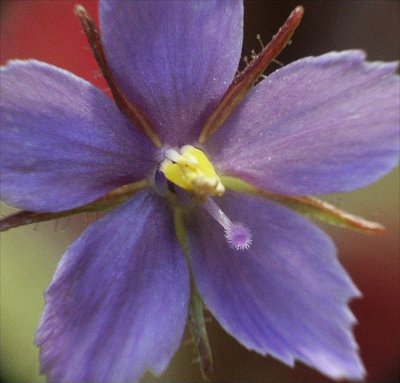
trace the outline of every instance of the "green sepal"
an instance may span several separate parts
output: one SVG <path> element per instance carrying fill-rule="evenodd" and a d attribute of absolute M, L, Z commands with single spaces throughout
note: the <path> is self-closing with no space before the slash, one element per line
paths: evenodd
<path fill-rule="evenodd" d="M 34 223 L 42 222 L 70 216 L 83 213 L 102 212 L 115 208 L 124 202 L 139 190 L 147 186 L 147 180 L 142 180 L 137 182 L 120 187 L 100 198 L 90 203 L 77 208 L 72 209 L 59 212 L 43 212 L 21 211 L 6 217 L 0 220 L 0 232 L 14 228 Z"/>
<path fill-rule="evenodd" d="M 375 234 L 382 233 L 385 229 L 380 223 L 373 222 L 346 212 L 336 207 L 329 203 L 310 196 L 292 196 L 273 193 L 259 188 L 244 181 L 237 177 L 223 176 L 221 180 L 225 188 L 238 192 L 255 195 L 277 202 L 309 218 L 315 218 L 330 224 L 355 230 L 366 233 L 371 233 Z"/>
<path fill-rule="evenodd" d="M 298 5 L 291 13 L 285 22 L 272 39 L 262 50 L 259 54 L 255 55 L 245 69 L 236 76 L 215 109 L 208 118 L 204 125 L 199 138 L 199 143 L 204 144 L 208 138 L 214 134 L 224 123 L 242 100 L 249 92 L 268 66 L 282 51 L 289 43 L 293 34 L 299 25 L 304 13 L 304 8 Z"/>

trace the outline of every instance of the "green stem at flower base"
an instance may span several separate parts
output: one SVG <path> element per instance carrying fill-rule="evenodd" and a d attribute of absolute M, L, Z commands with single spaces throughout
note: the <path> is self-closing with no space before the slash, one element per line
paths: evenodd
<path fill-rule="evenodd" d="M 237 105 L 246 95 L 249 92 L 270 63 L 279 55 L 289 42 L 294 32 L 300 24 L 304 11 L 303 6 L 299 6 L 294 9 L 278 32 L 273 37 L 270 43 L 264 47 L 260 53 L 256 56 L 242 72 L 238 74 L 226 92 L 215 110 L 207 120 L 199 137 L 199 143 L 203 144 L 225 122 Z"/>
<path fill-rule="evenodd" d="M 190 290 L 191 292 L 189 304 L 189 325 L 195 352 L 200 365 L 201 374 L 204 381 L 208 382 L 213 372 L 213 362 L 212 353 L 208 337 L 204 315 L 204 304 L 201 297 L 198 292 L 192 271 L 191 262 L 189 252 L 189 244 L 184 225 L 183 214 L 182 209 L 178 207 L 174 200 L 174 197 L 170 197 L 170 202 L 173 207 L 174 217 L 174 224 L 177 237 L 187 261 L 190 272 Z"/>
<path fill-rule="evenodd" d="M 85 213 L 104 211 L 114 208 L 124 202 L 139 190 L 149 185 L 146 180 L 142 180 L 126 185 L 122 186 L 114 190 L 102 197 L 90 203 L 77 208 L 58 212 L 43 212 L 21 211 L 6 217 L 0 220 L 0 232 L 21 226 L 62 218 L 73 215 Z"/>
<path fill-rule="evenodd" d="M 189 306 L 189 322 L 192 340 L 200 365 L 201 374 L 204 381 L 208 382 L 213 372 L 213 363 L 211 347 L 209 341 L 204 316 L 204 304 L 193 283 L 191 283 L 191 294 Z"/>
<path fill-rule="evenodd" d="M 238 192 L 256 195 L 279 203 L 309 218 L 316 218 L 330 224 L 343 227 L 348 228 L 369 234 L 382 234 L 386 229 L 379 223 L 373 222 L 346 212 L 336 207 L 329 203 L 313 197 L 307 196 L 296 196 L 276 194 L 259 188 L 244 181 L 236 177 L 224 176 L 220 179 L 226 188 Z"/>

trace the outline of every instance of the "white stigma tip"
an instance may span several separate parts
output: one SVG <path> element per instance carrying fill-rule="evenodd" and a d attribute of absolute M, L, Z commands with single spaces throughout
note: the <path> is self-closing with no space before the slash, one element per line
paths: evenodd
<path fill-rule="evenodd" d="M 252 235 L 250 231 L 247 227 L 240 223 L 232 223 L 225 231 L 225 236 L 229 244 L 233 249 L 238 250 L 245 250 L 249 249 L 252 243 Z"/>

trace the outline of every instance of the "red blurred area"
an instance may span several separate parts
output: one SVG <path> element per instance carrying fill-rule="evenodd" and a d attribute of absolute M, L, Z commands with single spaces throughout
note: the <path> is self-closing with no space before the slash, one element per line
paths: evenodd
<path fill-rule="evenodd" d="M 2 66 L 10 59 L 33 59 L 41 60 L 68 70 L 77 75 L 88 80 L 101 88 L 106 88 L 106 84 L 99 72 L 97 65 L 92 55 L 78 19 L 74 13 L 74 6 L 79 2 L 68 0 L 24 0 L 2 1 L 1 10 L 0 59 Z M 97 1 L 91 0 L 81 0 L 79 4 L 83 5 L 97 21 Z"/>
<path fill-rule="evenodd" d="M 365 240 L 362 236 L 355 237 L 346 250 L 346 255 L 352 258 L 344 263 L 363 295 L 362 299 L 356 300 L 352 305 L 355 314 L 359 321 L 355 333 L 360 345 L 361 355 L 368 371 L 369 382 L 396 382 L 399 377 L 400 345 L 400 285 L 399 262 L 399 246 L 398 235 L 394 230 L 393 224 L 385 235 L 379 238 L 369 238 Z"/>

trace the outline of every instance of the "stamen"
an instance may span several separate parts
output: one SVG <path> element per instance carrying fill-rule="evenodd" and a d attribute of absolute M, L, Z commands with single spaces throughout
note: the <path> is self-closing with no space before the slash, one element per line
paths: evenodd
<path fill-rule="evenodd" d="M 190 145 L 185 145 L 180 149 L 180 153 L 173 149 L 167 149 L 164 153 L 165 159 L 161 164 L 160 169 L 169 181 L 183 189 L 201 198 L 208 195 L 219 196 L 223 195 L 225 189 L 214 169 L 212 164 L 207 157 L 204 152 Z"/>
<path fill-rule="evenodd" d="M 173 162 L 177 163 L 182 156 L 182 155 L 177 152 L 176 150 L 172 149 L 167 149 L 165 152 L 165 157 L 169 160 Z"/>
<path fill-rule="evenodd" d="M 236 250 L 245 250 L 249 249 L 252 243 L 252 235 L 250 229 L 243 224 L 239 222 L 232 222 L 218 206 L 212 198 L 208 198 L 206 202 L 202 205 L 205 210 L 224 228 L 225 233 L 224 235 L 230 247 Z"/>

